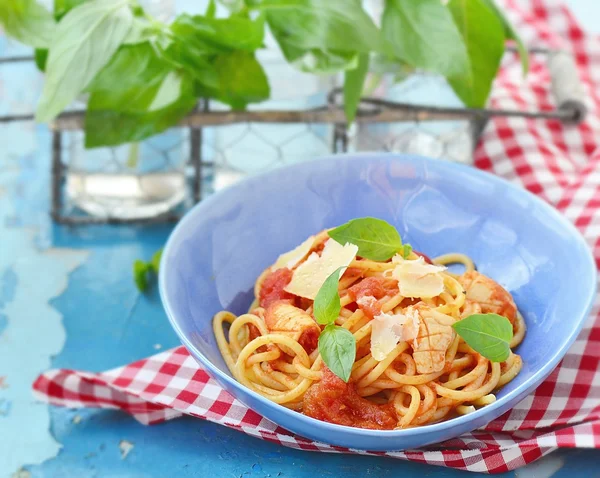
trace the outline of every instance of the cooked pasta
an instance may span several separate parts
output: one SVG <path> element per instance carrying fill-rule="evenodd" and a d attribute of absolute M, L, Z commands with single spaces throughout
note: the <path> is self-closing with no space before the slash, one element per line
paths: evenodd
<path fill-rule="evenodd" d="M 502 363 L 491 361 L 473 349 L 456 333 L 452 325 L 470 315 L 493 313 L 507 318 L 513 326 L 512 349 L 524 339 L 525 324 L 510 294 L 493 280 L 477 272 L 472 260 L 463 254 L 448 254 L 432 259 L 414 251 L 383 261 L 369 260 L 357 255 L 351 258 L 339 280 L 338 289 L 341 309 L 334 323 L 352 333 L 356 344 L 356 353 L 347 384 L 325 365 L 320 349 L 319 336 L 324 327 L 316 322 L 313 309 L 314 298 L 302 296 L 314 294 L 314 285 L 302 274 L 320 260 L 341 257 L 343 247 L 336 243 L 336 251 L 327 231 L 323 231 L 284 256 L 257 278 L 255 289 L 256 298 L 248 313 L 237 316 L 224 310 L 215 315 L 213 323 L 217 344 L 232 375 L 242 384 L 276 403 L 318 419 L 342 425 L 376 429 L 400 429 L 425 425 L 458 415 L 467 414 L 496 400 L 494 392 L 514 378 L 522 367 L 521 357 L 512 351 Z M 462 274 L 453 274 L 443 266 L 462 264 Z M 439 285 L 439 292 L 432 296 L 432 290 Z"/>

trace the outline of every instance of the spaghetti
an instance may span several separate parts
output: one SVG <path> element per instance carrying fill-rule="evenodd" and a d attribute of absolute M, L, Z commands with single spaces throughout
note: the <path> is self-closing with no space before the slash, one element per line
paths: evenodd
<path fill-rule="evenodd" d="M 356 342 L 356 355 L 348 383 L 335 376 L 324 363 L 317 344 L 322 328 L 313 317 L 313 300 L 288 292 L 290 282 L 301 265 L 319 258 L 330 240 L 326 230 L 312 238 L 300 253 L 302 257 L 281 267 L 281 261 L 267 269 L 256 281 L 254 301 L 248 313 L 238 316 L 226 311 L 218 312 L 212 321 L 217 344 L 232 375 L 242 384 L 276 403 L 321 420 L 344 425 L 375 429 L 398 429 L 420 426 L 471 412 L 496 400 L 494 392 L 515 378 L 523 366 L 520 356 L 511 351 L 503 363 L 492 362 L 475 351 L 452 329 L 451 325 L 471 314 L 494 312 L 508 318 L 513 326 L 512 350 L 523 340 L 526 326 L 509 293 L 491 279 L 477 272 L 471 259 L 463 254 L 448 254 L 430 260 L 425 256 L 414 251 L 397 260 L 375 261 L 355 256 L 339 280 L 340 313 L 334 323 L 351 332 Z M 435 273 L 443 283 L 442 292 L 433 297 L 409 297 L 402 294 L 404 278 L 398 280 L 394 272 L 399 265 L 414 263 L 442 266 L 461 263 L 465 271 L 458 276 L 446 270 Z"/>

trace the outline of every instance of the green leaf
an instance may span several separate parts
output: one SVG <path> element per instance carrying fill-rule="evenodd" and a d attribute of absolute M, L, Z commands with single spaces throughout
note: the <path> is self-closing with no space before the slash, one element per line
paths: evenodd
<path fill-rule="evenodd" d="M 398 231 L 391 225 L 384 220 L 368 217 L 364 218 L 354 219 L 330 231 L 329 236 L 337 242 L 343 245 L 350 243 L 358 246 L 358 256 L 375 261 L 385 261 L 389 259 L 402 249 L 402 242 Z"/>
<path fill-rule="evenodd" d="M 57 21 L 63 18 L 68 12 L 82 4 L 89 2 L 91 0 L 54 0 L 54 15 Z"/>
<path fill-rule="evenodd" d="M 219 79 L 219 89 L 213 92 L 214 97 L 220 101 L 229 105 L 235 109 L 244 109 L 248 103 L 264 101 L 270 97 L 270 89 L 267 77 L 262 67 L 252 53 L 241 51 L 236 51 L 231 53 L 219 55 L 214 63 Z"/>
<path fill-rule="evenodd" d="M 38 48 L 46 48 L 52 43 L 56 28 L 56 24 L 52 15 L 49 11 L 35 0 L 2 0 L 0 3 L 0 23 L 4 28 L 8 35 L 27 45 Z"/>
<path fill-rule="evenodd" d="M 113 146 L 131 142 L 137 142 L 162 132 L 175 125 L 185 117 L 196 106 L 196 100 L 193 89 L 193 81 L 183 74 L 179 83 L 180 87 L 179 95 L 176 101 L 161 109 L 150 111 L 118 111 L 114 109 L 103 109 L 99 106 L 109 104 L 107 98 L 95 93 L 91 93 L 85 120 L 85 148 L 91 148 L 105 146 Z"/>
<path fill-rule="evenodd" d="M 483 0 L 486 5 L 495 13 L 502 22 L 505 30 L 505 38 L 512 40 L 516 43 L 521 61 L 522 68 L 524 76 L 529 71 L 529 54 L 527 49 L 521 38 L 505 15 L 498 7 L 493 0 Z"/>
<path fill-rule="evenodd" d="M 414 67 L 440 74 L 453 81 L 464 83 L 470 87 L 473 82 L 467 50 L 460 33 L 449 11 L 440 0 L 386 0 L 382 21 L 382 28 L 385 38 L 393 45 L 395 54 L 399 59 Z"/>
<path fill-rule="evenodd" d="M 319 337 L 318 344 L 319 352 L 324 362 L 331 371 L 345 382 L 349 381 L 356 354 L 356 340 L 352 333 L 348 330 L 342 327 L 329 324 L 321 333 Z"/>
<path fill-rule="evenodd" d="M 313 313 L 316 320 L 319 324 L 325 325 L 333 323 L 338 318 L 341 308 L 340 297 L 338 291 L 339 280 L 341 271 L 346 267 L 340 267 L 327 278 L 319 290 L 314 300 L 313 309 Z"/>
<path fill-rule="evenodd" d="M 216 14 L 217 7 L 216 2 L 215 0 L 209 0 L 209 3 L 206 10 L 205 15 L 206 17 L 211 18 L 215 18 Z"/>
<path fill-rule="evenodd" d="M 36 65 L 40 71 L 44 72 L 46 68 L 47 59 L 48 55 L 48 51 L 49 50 L 45 49 L 36 48 L 34 52 L 34 60 Z"/>
<path fill-rule="evenodd" d="M 155 40 L 157 36 L 163 34 L 164 32 L 162 28 L 155 24 L 150 23 L 147 19 L 134 16 L 131 27 L 123 42 L 124 45 L 133 45 Z"/>
<path fill-rule="evenodd" d="M 509 345 L 513 335 L 513 328 L 509 320 L 502 316 L 495 314 L 473 314 L 451 325 L 457 333 L 461 336 L 468 345 L 481 355 L 493 362 L 503 362 L 510 356 L 510 349 Z"/>
<path fill-rule="evenodd" d="M 198 82 L 205 87 L 216 89 L 219 87 L 219 77 L 214 66 L 214 59 L 213 55 L 208 55 L 206 51 L 202 49 L 196 49 L 192 43 L 186 43 L 178 41 L 168 45 L 165 49 L 161 51 L 161 56 L 172 64 L 176 68 L 180 68 L 193 75 Z"/>
<path fill-rule="evenodd" d="M 484 0 L 450 0 L 448 7 L 461 34 L 468 51 L 472 82 L 468 83 L 459 78 L 451 77 L 449 81 L 454 90 L 465 103 L 472 107 L 484 107 L 491 89 L 493 81 L 497 74 L 504 52 L 505 44 L 504 27 L 499 18 L 485 5 Z"/>
<path fill-rule="evenodd" d="M 172 25 L 173 41 L 201 50 L 206 54 L 226 52 L 241 50 L 252 52 L 261 47 L 264 41 L 265 21 L 264 15 L 260 15 L 254 20 L 238 16 L 232 16 L 228 18 L 210 18 L 202 16 L 192 16 L 183 14 L 179 16 Z"/>
<path fill-rule="evenodd" d="M 347 120 L 349 124 L 354 121 L 362 94 L 369 66 L 369 55 L 365 53 L 360 54 L 357 67 L 351 70 L 347 70 L 345 73 L 345 78 L 343 87 L 344 101 L 344 108 Z"/>
<path fill-rule="evenodd" d="M 317 49 L 305 50 L 297 48 L 287 43 L 280 41 L 279 43 L 286 60 L 293 66 L 301 71 L 308 73 L 327 74 L 332 74 L 340 71 L 357 68 L 358 64 L 358 58 L 359 54 L 355 52 L 327 51 Z"/>
<path fill-rule="evenodd" d="M 160 266 L 161 256 L 162 258 L 163 249 L 161 248 L 153 254 L 150 264 L 154 273 L 158 275 Z"/>
<path fill-rule="evenodd" d="M 198 16 L 182 15 L 173 24 L 170 29 L 170 39 L 159 47 L 165 59 L 171 62 L 174 66 L 184 69 L 192 74 L 205 90 L 203 94 L 210 97 L 228 97 L 223 92 L 219 93 L 222 81 L 229 81 L 222 78 L 218 70 L 217 62 L 223 67 L 222 63 L 232 54 L 239 53 L 244 56 L 243 63 L 235 72 L 237 79 L 244 75 L 243 67 L 248 66 L 250 75 L 262 74 L 262 69 L 256 62 L 251 55 L 243 55 L 243 52 L 251 53 L 262 46 L 264 38 L 264 16 L 260 15 L 254 20 L 238 16 L 222 19 L 217 19 Z M 231 71 L 228 65 L 223 73 L 229 75 Z M 237 88 L 242 89 L 243 85 L 239 84 Z M 241 102 L 245 104 L 255 100 Z"/>
<path fill-rule="evenodd" d="M 95 78 L 86 90 L 93 94 L 93 104 L 89 107 L 96 110 L 106 110 L 113 109 L 117 111 L 145 112 L 150 109 L 172 70 L 172 66 L 157 55 L 152 46 L 147 42 L 134 45 L 122 46 Z M 171 92 L 171 102 L 175 101 L 179 94 L 179 87 L 170 85 L 175 92 Z"/>
<path fill-rule="evenodd" d="M 381 33 L 369 16 L 362 8 L 359 2 L 344 0 L 265 0 L 249 7 L 254 9 L 266 12 L 269 27 L 284 52 L 291 47 L 307 52 L 314 50 L 325 52 L 349 52 L 353 54 L 359 52 L 368 53 L 374 50 L 379 51 L 388 51 L 388 46 L 382 37 Z"/>
<path fill-rule="evenodd" d="M 133 265 L 133 275 L 134 281 L 137 287 L 140 292 L 144 292 L 148 289 L 149 283 L 148 277 L 148 273 L 150 270 L 150 265 L 140 260 L 136 260 Z"/>
<path fill-rule="evenodd" d="M 402 257 L 407 260 L 413 250 L 411 245 L 409 244 L 403 244 L 402 249 Z"/>
<path fill-rule="evenodd" d="M 131 27 L 133 17 L 128 5 L 128 0 L 94 0 L 70 11 L 59 23 L 49 55 L 46 73 L 46 79 L 36 116 L 37 121 L 50 121 L 55 117 L 76 98 L 78 94 L 84 90 L 102 68 L 108 63 L 127 35 Z"/>

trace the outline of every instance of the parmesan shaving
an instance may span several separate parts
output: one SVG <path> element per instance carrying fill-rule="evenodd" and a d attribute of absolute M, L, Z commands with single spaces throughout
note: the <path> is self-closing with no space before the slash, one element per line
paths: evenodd
<path fill-rule="evenodd" d="M 446 268 L 442 266 L 427 264 L 421 256 L 415 260 L 404 260 L 401 256 L 397 255 L 392 258 L 392 262 L 397 264 L 392 273 L 392 277 L 398 281 L 400 293 L 405 297 L 414 298 L 430 298 L 435 297 L 442 293 L 444 289 L 444 282 L 440 272 L 444 271 Z"/>
<path fill-rule="evenodd" d="M 273 267 L 273 270 L 284 268 L 293 269 L 309 252 L 313 245 L 315 240 L 315 236 L 311 236 L 297 247 L 291 251 L 285 253 L 279 256 Z"/>
<path fill-rule="evenodd" d="M 354 259 L 358 251 L 358 246 L 351 244 L 347 244 L 343 246 L 330 238 L 325 244 L 324 248 L 320 256 L 313 252 L 306 260 L 295 269 L 291 280 L 284 290 L 292 294 L 314 300 L 319 290 L 325 281 L 334 271 L 340 267 L 347 267 Z"/>
<path fill-rule="evenodd" d="M 394 314 L 382 313 L 374 317 L 371 323 L 371 354 L 376 360 L 381 361 L 385 359 L 394 349 L 400 341 L 406 341 L 416 339 L 419 329 L 419 319 L 418 312 L 409 306 L 404 313 Z"/>

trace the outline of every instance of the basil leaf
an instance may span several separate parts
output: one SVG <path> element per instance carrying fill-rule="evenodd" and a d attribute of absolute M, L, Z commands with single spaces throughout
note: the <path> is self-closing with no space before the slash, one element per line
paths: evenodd
<path fill-rule="evenodd" d="M 53 38 L 56 28 L 56 24 L 52 15 L 49 11 L 35 0 L 2 0 L 0 3 L 0 23 L 4 28 L 7 34 L 27 45 L 39 48 L 45 48 L 49 46 Z"/>
<path fill-rule="evenodd" d="M 402 249 L 402 257 L 407 260 L 413 250 L 411 245 L 409 244 L 403 244 Z"/>
<path fill-rule="evenodd" d="M 136 260 L 133 265 L 133 275 L 134 281 L 137 287 L 140 292 L 144 292 L 148 289 L 149 283 L 148 277 L 148 273 L 150 270 L 150 265 L 140 260 Z"/>
<path fill-rule="evenodd" d="M 338 290 L 340 276 L 340 272 L 346 267 L 340 267 L 327 278 L 319 290 L 314 300 L 313 307 L 313 313 L 317 323 L 324 325 L 331 324 L 338 318 L 341 308 L 340 298 Z"/>
<path fill-rule="evenodd" d="M 94 0 L 70 11 L 61 21 L 57 28 L 53 44 L 50 49 L 46 71 L 46 79 L 36 116 L 37 121 L 50 121 L 75 99 L 109 61 L 129 32 L 133 19 L 132 13 L 128 6 L 128 0 Z"/>
<path fill-rule="evenodd" d="M 344 0 L 264 0 L 253 4 L 250 8 L 266 12 L 269 27 L 284 52 L 288 45 L 307 52 L 313 50 L 348 52 L 354 53 L 359 52 L 367 53 L 373 50 L 380 51 L 388 51 L 389 49 L 380 32 L 371 19 L 362 8 L 359 2 Z"/>
<path fill-rule="evenodd" d="M 248 103 L 264 101 L 270 97 L 270 89 L 267 77 L 262 67 L 253 54 L 248 52 L 240 51 L 236 51 L 231 53 L 219 55 L 215 61 L 214 65 L 219 78 L 219 85 L 218 89 L 211 92 L 213 97 L 224 103 L 228 104 L 235 109 L 244 109 Z"/>
<path fill-rule="evenodd" d="M 345 78 L 343 87 L 344 101 L 344 109 L 348 123 L 352 123 L 354 121 L 362 93 L 369 66 L 369 56 L 366 52 L 359 55 L 357 68 L 345 71 Z"/>
<path fill-rule="evenodd" d="M 193 75 L 196 80 L 203 86 L 214 89 L 218 89 L 219 85 L 219 77 L 214 66 L 214 57 L 201 48 L 199 49 L 195 48 L 193 44 L 184 42 L 181 38 L 177 41 L 169 44 L 167 48 L 161 51 L 161 55 L 165 60 L 170 62 L 174 67 L 182 69 Z"/>
<path fill-rule="evenodd" d="M 217 7 L 216 2 L 215 0 L 209 0 L 209 3 L 205 12 L 205 16 L 209 18 L 215 18 L 216 14 Z"/>
<path fill-rule="evenodd" d="M 472 79 L 468 54 L 462 38 L 449 11 L 440 0 L 386 0 L 382 21 L 383 36 L 393 45 L 396 56 L 410 65 L 414 67 L 440 74 L 456 82 L 472 85 Z"/>
<path fill-rule="evenodd" d="M 93 94 L 91 109 L 100 110 L 132 111 L 136 112 L 149 110 L 167 77 L 172 71 L 171 65 L 159 57 L 150 44 L 146 43 L 121 47 L 109 62 L 94 79 L 86 90 Z M 173 95 L 171 102 L 175 101 L 179 93 L 178 89 Z"/>
<path fill-rule="evenodd" d="M 44 72 L 46 67 L 47 59 L 48 55 L 48 51 L 49 50 L 45 49 L 36 48 L 34 52 L 34 60 L 36 65 L 40 71 Z"/>
<path fill-rule="evenodd" d="M 176 101 L 158 110 L 138 111 L 117 111 L 113 109 L 102 109 L 101 104 L 108 99 L 101 97 L 97 94 L 92 93 L 89 100 L 85 121 L 85 144 L 86 148 L 105 146 L 113 146 L 130 142 L 137 142 L 159 133 L 173 126 L 183 119 L 195 106 L 197 102 L 194 93 L 192 79 L 181 74 L 180 81 L 176 82 L 179 86 L 179 94 Z M 180 74 L 172 73 L 179 76 Z"/>
<path fill-rule="evenodd" d="M 152 269 L 154 273 L 158 275 L 160 266 L 160 263 L 162 255 L 163 249 L 161 248 L 153 254 L 150 264 Z"/>
<path fill-rule="evenodd" d="M 123 40 L 123 45 L 133 45 L 155 40 L 155 38 L 163 32 L 160 27 L 142 18 L 134 17 L 130 30 Z"/>
<path fill-rule="evenodd" d="M 451 0 L 447 5 L 462 36 L 467 49 L 469 59 L 472 83 L 468 84 L 459 78 L 451 77 L 449 81 L 453 89 L 466 104 L 473 107 L 484 107 L 490 92 L 493 81 L 497 74 L 504 51 L 505 45 L 504 27 L 498 17 L 480 0 Z"/>
<path fill-rule="evenodd" d="M 354 219 L 330 231 L 329 236 L 337 242 L 343 245 L 347 243 L 351 243 L 358 246 L 358 256 L 376 261 L 384 261 L 389 259 L 397 253 L 402 247 L 402 242 L 398 231 L 391 225 L 384 220 L 368 217 L 364 218 Z"/>
<path fill-rule="evenodd" d="M 273 31 L 273 26 L 270 27 L 275 37 L 279 37 L 279 45 L 287 61 L 293 66 L 301 71 L 309 73 L 328 74 L 336 73 L 342 70 L 353 69 L 358 66 L 358 53 L 354 52 L 349 52 L 313 49 L 307 50 L 300 48 L 286 42 L 284 34 L 280 35 Z"/>
<path fill-rule="evenodd" d="M 217 19 L 198 16 L 181 15 L 170 28 L 171 33 L 169 42 L 160 46 L 164 58 L 176 66 L 192 73 L 200 84 L 203 96 L 217 98 L 226 103 L 234 103 L 242 108 L 248 103 L 267 99 L 270 93 L 263 93 L 269 88 L 262 68 L 251 55 L 244 55 L 240 50 L 250 53 L 261 47 L 264 39 L 264 16 L 260 15 L 256 20 L 236 16 L 225 19 Z M 230 74 L 234 74 L 239 82 L 233 89 L 238 91 L 234 94 L 223 91 L 232 86 L 223 86 L 222 82 L 230 82 Z M 227 62 L 230 60 L 237 61 L 236 54 L 240 58 L 241 63 L 235 67 Z M 247 73 L 251 84 L 244 85 L 246 79 L 241 77 Z M 262 89 L 258 94 L 259 100 L 254 99 L 257 89 Z"/>
<path fill-rule="evenodd" d="M 210 18 L 202 16 L 192 16 L 183 14 L 179 16 L 171 26 L 171 30 L 175 41 L 207 53 L 211 52 L 216 53 L 240 50 L 252 52 L 261 47 L 264 41 L 265 19 L 264 14 L 253 20 L 239 16 L 232 16 L 228 18 Z"/>
<path fill-rule="evenodd" d="M 493 362 L 503 362 L 510 356 L 510 349 L 509 344 L 513 336 L 513 329 L 509 320 L 502 316 L 495 314 L 473 314 L 457 322 L 452 325 L 453 329 L 459 334 L 470 347 L 483 356 Z"/>
<path fill-rule="evenodd" d="M 356 340 L 352 333 L 348 330 L 342 327 L 329 324 L 321 333 L 319 337 L 318 344 L 319 352 L 325 363 L 331 371 L 345 382 L 349 380 L 356 355 Z"/>
<path fill-rule="evenodd" d="M 502 22 L 505 30 L 505 34 L 506 38 L 515 41 L 520 56 L 523 73 L 525 75 L 529 69 L 529 54 L 527 49 L 522 40 L 510 22 L 498 7 L 493 0 L 483 0 L 486 5 L 493 11 Z"/>
<path fill-rule="evenodd" d="M 61 19 L 72 9 L 90 1 L 91 0 L 54 0 L 54 15 L 57 21 Z"/>

